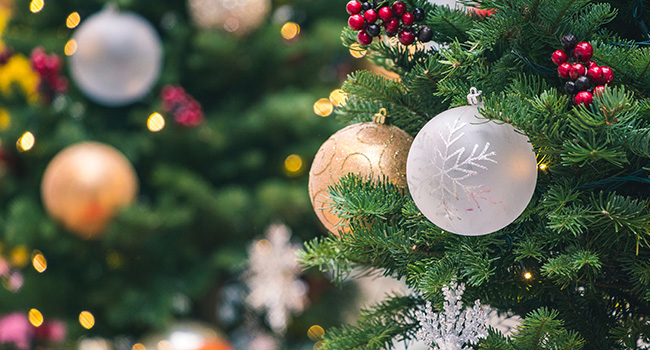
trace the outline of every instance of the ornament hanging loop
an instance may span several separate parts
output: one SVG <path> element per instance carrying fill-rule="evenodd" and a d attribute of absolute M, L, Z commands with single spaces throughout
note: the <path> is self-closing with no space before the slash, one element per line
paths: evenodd
<path fill-rule="evenodd" d="M 482 91 L 478 90 L 474 87 L 470 87 L 470 92 L 467 96 L 467 100 L 470 105 L 477 105 L 482 103 L 482 101 L 481 97 Z"/>
<path fill-rule="evenodd" d="M 378 124 L 382 124 L 387 125 L 389 124 L 389 116 L 387 116 L 387 111 L 385 108 L 381 108 L 378 113 L 374 114 L 373 121 L 374 122 Z"/>

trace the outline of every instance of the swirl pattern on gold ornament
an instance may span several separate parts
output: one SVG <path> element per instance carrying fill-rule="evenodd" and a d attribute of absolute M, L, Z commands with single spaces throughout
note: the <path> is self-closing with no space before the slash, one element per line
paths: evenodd
<path fill-rule="evenodd" d="M 340 130 L 323 143 L 316 155 L 310 171 L 309 186 L 309 191 L 311 202 L 318 217 L 327 229 L 337 235 L 346 231 L 344 224 L 339 217 L 331 213 L 330 208 L 332 204 L 327 197 L 327 188 L 337 183 L 341 177 L 351 173 L 367 179 L 381 179 L 385 177 L 391 182 L 400 187 L 405 188 L 407 184 L 405 174 L 407 156 L 413 139 L 405 132 L 398 127 L 370 122 L 350 125 Z"/>
<path fill-rule="evenodd" d="M 62 223 L 65 228 L 83 238 L 96 238 L 100 236 L 119 209 L 133 202 L 137 193 L 138 183 L 137 177 L 133 168 L 126 158 L 118 151 L 110 146 L 94 142 L 85 142 L 70 146 L 56 155 L 45 170 L 41 186 L 41 193 L 44 206 L 51 216 Z"/>

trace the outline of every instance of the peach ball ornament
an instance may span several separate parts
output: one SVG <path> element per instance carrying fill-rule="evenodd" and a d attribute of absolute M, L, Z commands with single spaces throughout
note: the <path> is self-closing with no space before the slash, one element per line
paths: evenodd
<path fill-rule="evenodd" d="M 312 164 L 309 175 L 309 193 L 311 202 L 318 217 L 325 227 L 336 236 L 347 231 L 343 220 L 331 212 L 330 207 L 333 203 L 329 200 L 327 191 L 329 186 L 335 185 L 343 176 L 352 173 L 366 179 L 381 179 L 385 176 L 389 181 L 401 188 L 406 188 L 406 162 L 409 149 L 413 139 L 406 132 L 395 126 L 388 125 L 384 108 L 381 113 L 377 114 L 374 122 L 357 123 L 341 129 L 324 142 L 318 151 Z"/>
<path fill-rule="evenodd" d="M 122 153 L 110 146 L 95 142 L 82 142 L 68 147 L 57 154 L 48 165 L 45 171 L 41 186 L 42 201 L 48 213 L 68 230 L 84 239 L 93 239 L 101 237 L 113 218 L 120 209 L 134 201 L 138 190 L 138 182 L 136 174 L 132 166 Z"/>

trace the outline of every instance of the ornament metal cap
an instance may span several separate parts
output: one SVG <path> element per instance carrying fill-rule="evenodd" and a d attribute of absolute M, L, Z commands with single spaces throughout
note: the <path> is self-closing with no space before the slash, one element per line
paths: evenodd
<path fill-rule="evenodd" d="M 470 92 L 467 96 L 467 100 L 470 105 L 477 105 L 482 104 L 482 100 L 481 97 L 482 91 L 478 90 L 474 87 L 470 87 Z"/>
<path fill-rule="evenodd" d="M 379 124 L 386 125 L 390 125 L 390 118 L 387 114 L 387 110 L 385 108 L 381 108 L 378 113 L 376 113 L 373 117 L 373 122 Z"/>

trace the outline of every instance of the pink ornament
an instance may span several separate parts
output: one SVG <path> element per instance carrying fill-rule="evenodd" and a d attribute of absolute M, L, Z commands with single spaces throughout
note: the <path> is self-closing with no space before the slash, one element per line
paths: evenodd
<path fill-rule="evenodd" d="M 0 343 L 13 343 L 18 349 L 25 350 L 30 348 L 30 344 L 33 337 L 34 329 L 29 322 L 26 315 L 19 313 L 14 313 L 3 317 L 5 318 L 0 319 Z"/>

